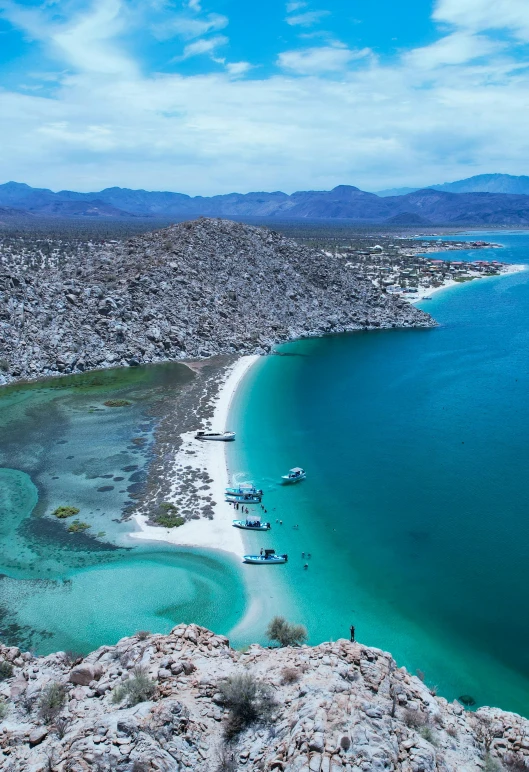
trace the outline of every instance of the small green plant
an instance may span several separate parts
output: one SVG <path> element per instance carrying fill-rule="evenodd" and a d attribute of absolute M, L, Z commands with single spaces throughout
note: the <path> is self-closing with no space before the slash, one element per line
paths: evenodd
<path fill-rule="evenodd" d="M 91 526 L 84 522 L 78 520 L 74 520 L 68 528 L 68 531 L 72 533 L 82 532 L 88 530 Z"/>
<path fill-rule="evenodd" d="M 284 617 L 276 616 L 270 622 L 265 633 L 270 641 L 276 641 L 281 647 L 300 645 L 307 640 L 307 629 L 302 625 L 289 623 Z"/>
<path fill-rule="evenodd" d="M 232 741 L 244 728 L 258 721 L 269 721 L 275 704 L 270 686 L 248 674 L 232 676 L 219 683 L 219 691 L 221 695 L 223 704 L 229 709 L 229 717 L 225 729 L 225 738 Z"/>
<path fill-rule="evenodd" d="M 103 404 L 107 407 L 120 407 L 129 406 L 133 403 L 125 399 L 111 399 L 106 401 Z"/>
<path fill-rule="evenodd" d="M 155 691 L 156 685 L 149 677 L 146 668 L 138 666 L 133 669 L 133 675 L 114 690 L 112 694 L 112 702 L 116 704 L 126 699 L 129 705 L 133 706 L 147 700 L 152 697 Z"/>
<path fill-rule="evenodd" d="M 281 670 L 282 684 L 290 684 L 294 683 L 298 681 L 300 677 L 300 673 L 297 668 L 293 667 L 286 667 Z"/>
<path fill-rule="evenodd" d="M 494 758 L 489 754 L 487 754 L 484 760 L 484 772 L 502 772 L 502 767 L 498 760 Z"/>
<path fill-rule="evenodd" d="M 66 686 L 57 682 L 51 682 L 45 686 L 41 692 L 39 700 L 39 715 L 47 724 L 55 720 L 64 704 L 66 697 Z"/>
<path fill-rule="evenodd" d="M 58 518 L 63 519 L 71 517 L 78 514 L 80 510 L 78 508 L 70 506 L 60 506 L 52 513 Z"/>
<path fill-rule="evenodd" d="M 437 747 L 438 743 L 435 734 L 429 726 L 425 725 L 419 729 L 419 733 L 422 737 L 424 739 L 428 742 Z"/>
<path fill-rule="evenodd" d="M 5 680 L 13 676 L 13 668 L 12 664 L 4 660 L 4 661 L 0 662 L 0 681 Z"/>
<path fill-rule="evenodd" d="M 176 515 L 167 514 L 161 514 L 156 517 L 156 522 L 161 526 L 169 528 L 178 527 L 182 526 L 185 522 L 184 518 Z"/>
<path fill-rule="evenodd" d="M 0 721 L 4 719 L 7 715 L 8 711 L 8 704 L 6 700 L 4 698 L 0 698 Z"/>

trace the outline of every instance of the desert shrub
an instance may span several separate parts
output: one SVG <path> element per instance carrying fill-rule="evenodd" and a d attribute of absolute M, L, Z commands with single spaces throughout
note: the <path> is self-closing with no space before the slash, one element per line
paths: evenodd
<path fill-rule="evenodd" d="M 0 698 L 0 721 L 4 719 L 7 715 L 8 711 L 8 704 L 4 698 Z"/>
<path fill-rule="evenodd" d="M 75 665 L 83 659 L 83 654 L 76 652 L 72 650 L 65 650 L 64 655 L 65 661 L 71 666 Z"/>
<path fill-rule="evenodd" d="M 351 746 L 351 740 L 349 736 L 345 735 L 341 738 L 340 742 L 340 746 L 344 751 L 348 751 Z"/>
<path fill-rule="evenodd" d="M 0 663 L 0 681 L 5 680 L 13 676 L 13 665 L 5 660 Z"/>
<path fill-rule="evenodd" d="M 147 700 L 152 697 L 155 691 L 155 684 L 148 675 L 146 668 L 138 666 L 133 669 L 133 675 L 114 690 L 112 694 L 112 703 L 118 703 L 125 699 L 131 707 Z"/>
<path fill-rule="evenodd" d="M 65 717 L 58 717 L 54 722 L 53 727 L 59 739 L 63 739 L 67 731 L 70 724 L 70 720 Z"/>
<path fill-rule="evenodd" d="M 266 721 L 270 719 L 271 713 L 275 704 L 270 686 L 248 674 L 243 674 L 230 677 L 219 683 L 219 690 L 223 703 L 230 713 L 225 730 L 226 739 L 232 739 L 246 727 L 258 721 Z"/>
<path fill-rule="evenodd" d="M 425 725 L 419 729 L 419 733 L 425 740 L 433 745 L 438 745 L 438 742 L 434 733 L 432 729 L 429 726 Z"/>
<path fill-rule="evenodd" d="M 68 531 L 72 533 L 81 532 L 88 530 L 91 526 L 84 522 L 78 520 L 74 520 L 68 528 Z"/>
<path fill-rule="evenodd" d="M 76 507 L 70 506 L 59 506 L 53 513 L 57 518 L 64 519 L 78 514 L 80 510 Z"/>
<path fill-rule="evenodd" d="M 57 682 L 51 682 L 42 689 L 39 700 L 39 716 L 47 723 L 53 721 L 58 715 L 65 702 L 66 696 L 66 686 Z"/>
<path fill-rule="evenodd" d="M 140 641 L 145 641 L 151 634 L 151 632 L 146 630 L 141 630 L 137 631 L 136 636 Z"/>
<path fill-rule="evenodd" d="M 494 758 L 489 754 L 487 754 L 484 761 L 484 772 L 502 772 L 502 767 L 498 760 Z"/>
<path fill-rule="evenodd" d="M 281 670 L 282 684 L 291 684 L 296 682 L 300 679 L 300 674 L 298 670 L 294 667 L 286 667 Z"/>
<path fill-rule="evenodd" d="M 185 522 L 184 518 L 176 515 L 170 514 L 160 514 L 156 516 L 155 520 L 158 524 L 168 528 L 178 527 L 184 524 Z"/>
<path fill-rule="evenodd" d="M 217 752 L 217 764 L 215 772 L 237 772 L 238 766 L 235 754 L 230 748 L 225 745 L 222 745 Z"/>
<path fill-rule="evenodd" d="M 404 711 L 403 718 L 404 721 L 408 727 L 416 729 L 425 726 L 428 722 L 428 718 L 426 714 L 421 711 L 409 708 Z"/>
<path fill-rule="evenodd" d="M 270 622 L 267 628 L 266 634 L 269 640 L 278 642 L 280 646 L 289 646 L 300 645 L 307 640 L 307 631 L 304 626 L 290 623 L 283 617 L 275 616 Z"/>
<path fill-rule="evenodd" d="M 457 728 L 453 725 L 449 725 L 446 729 L 447 734 L 454 738 L 458 736 Z"/>

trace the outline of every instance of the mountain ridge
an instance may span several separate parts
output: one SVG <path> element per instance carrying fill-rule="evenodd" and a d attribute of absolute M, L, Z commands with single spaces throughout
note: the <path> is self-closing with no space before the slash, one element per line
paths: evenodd
<path fill-rule="evenodd" d="M 193 197 L 177 192 L 136 190 L 114 187 L 95 192 L 82 193 L 66 190 L 54 192 L 46 188 L 32 188 L 24 183 L 8 182 L 0 186 L 0 207 L 20 210 L 22 216 L 60 217 L 189 219 L 194 217 L 257 218 L 308 220 L 327 220 L 340 219 L 363 224 L 393 224 L 402 222 L 404 214 L 411 224 L 425 220 L 429 225 L 474 224 L 529 225 L 529 195 L 479 191 L 457 192 L 441 189 L 447 186 L 435 186 L 412 191 L 403 195 L 381 196 L 350 185 L 339 185 L 329 191 L 297 191 L 289 195 L 281 191 L 267 192 L 231 193 L 208 197 L 198 196 Z M 527 190 L 529 194 L 529 176 Z"/>

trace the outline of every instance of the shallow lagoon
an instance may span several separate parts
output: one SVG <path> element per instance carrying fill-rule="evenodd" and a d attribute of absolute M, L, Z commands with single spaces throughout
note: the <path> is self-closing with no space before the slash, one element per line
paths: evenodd
<path fill-rule="evenodd" d="M 0 396 L 0 575 L 0 634 L 3 640 L 44 653 L 65 648 L 83 652 L 141 629 L 164 632 L 181 621 L 195 621 L 226 633 L 243 611 L 245 598 L 236 563 L 221 555 L 149 545 L 136 546 L 126 537 L 132 525 L 121 520 L 144 485 L 157 420 L 193 374 L 180 363 L 141 368 L 100 372 L 5 388 Z M 72 534 L 66 529 L 72 520 L 59 520 L 50 514 L 61 504 L 79 507 L 78 519 L 92 526 L 83 533 Z M 126 400 L 130 405 L 107 407 L 103 404 L 110 399 Z"/>

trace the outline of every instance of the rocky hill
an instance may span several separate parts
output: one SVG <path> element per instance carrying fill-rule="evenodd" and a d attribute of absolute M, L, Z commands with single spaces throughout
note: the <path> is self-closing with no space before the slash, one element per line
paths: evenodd
<path fill-rule="evenodd" d="M 515 714 L 485 707 L 473 713 L 432 693 L 422 681 L 397 666 L 389 653 L 343 640 L 312 647 L 264 649 L 256 644 L 244 652 L 232 650 L 227 639 L 195 625 L 178 625 L 168 636 L 143 633 L 122 640 L 115 646 L 104 646 L 83 659 L 61 652 L 40 658 L 0 645 L 0 769 L 9 772 L 147 772 L 151 770 L 161 772 L 233 772 L 240 770 L 295 772 L 371 772 L 379 770 L 410 772 L 477 772 L 499 770 L 526 770 L 529 757 L 529 722 Z"/>
<path fill-rule="evenodd" d="M 223 220 L 201 219 L 87 251 L 81 258 L 43 254 L 38 264 L 0 255 L 0 382 L 105 367 L 209 356 L 215 354 L 266 353 L 276 342 L 349 330 L 434 325 L 430 316 L 401 300 L 382 293 L 369 280 L 354 275 L 344 259 L 304 247 L 276 232 Z"/>

